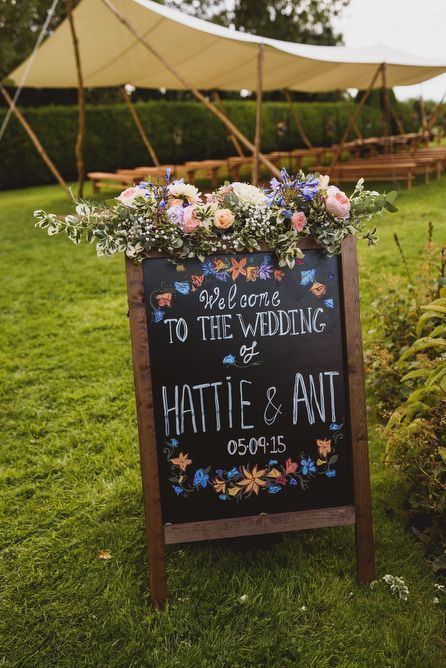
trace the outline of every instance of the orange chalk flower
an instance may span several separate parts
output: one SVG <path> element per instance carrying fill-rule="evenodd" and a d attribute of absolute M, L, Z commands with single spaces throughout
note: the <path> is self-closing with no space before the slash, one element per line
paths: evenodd
<path fill-rule="evenodd" d="M 297 473 L 296 472 L 298 468 L 298 464 L 296 462 L 292 462 L 291 458 L 288 458 L 285 463 L 285 475 Z"/>
<path fill-rule="evenodd" d="M 285 273 L 281 270 L 278 269 L 274 270 L 274 278 L 278 281 L 282 281 L 284 274 Z"/>
<path fill-rule="evenodd" d="M 251 281 L 253 282 L 257 280 L 259 274 L 259 270 L 258 267 L 254 266 L 248 266 L 246 270 L 246 273 L 247 281 Z"/>
<path fill-rule="evenodd" d="M 214 259 L 213 262 L 215 271 L 219 272 L 226 269 L 227 268 L 226 261 L 219 259 Z"/>
<path fill-rule="evenodd" d="M 258 470 L 256 464 L 251 471 L 243 466 L 242 465 L 242 470 L 245 477 L 236 484 L 243 488 L 243 493 L 247 494 L 253 492 L 258 496 L 259 489 L 264 487 L 268 484 L 266 480 L 262 480 L 262 476 L 264 476 L 266 472 L 266 469 L 262 469 Z"/>
<path fill-rule="evenodd" d="M 245 257 L 238 262 L 235 258 L 231 258 L 231 262 L 232 266 L 228 271 L 232 276 L 232 280 L 235 281 L 238 277 L 240 275 L 246 276 L 247 274 L 246 268 L 247 258 Z"/>
<path fill-rule="evenodd" d="M 167 292 L 159 295 L 155 295 L 158 302 L 158 306 L 161 307 L 165 306 L 170 307 L 171 305 L 172 292 Z"/>
<path fill-rule="evenodd" d="M 212 484 L 216 493 L 221 494 L 227 493 L 226 492 L 227 481 L 223 480 L 216 476 L 212 482 Z"/>
<path fill-rule="evenodd" d="M 327 456 L 331 451 L 331 440 L 329 439 L 317 439 L 316 443 L 318 448 L 319 455 L 322 457 L 326 458 Z"/>
<path fill-rule="evenodd" d="M 321 297 L 325 294 L 327 289 L 325 285 L 321 283 L 315 282 L 310 289 L 310 293 L 311 292 L 317 297 Z"/>
<path fill-rule="evenodd" d="M 174 465 L 179 467 L 181 471 L 185 471 L 188 465 L 192 464 L 192 460 L 188 458 L 188 453 L 184 454 L 181 452 L 178 457 L 174 458 L 171 458 L 170 461 Z"/>

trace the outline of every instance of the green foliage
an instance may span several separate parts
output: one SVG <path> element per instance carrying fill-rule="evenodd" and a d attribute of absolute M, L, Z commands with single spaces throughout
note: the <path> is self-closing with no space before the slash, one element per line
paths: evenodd
<path fill-rule="evenodd" d="M 234 148 L 223 125 L 198 102 L 151 101 L 136 104 L 138 113 L 161 163 L 182 163 L 188 160 L 225 157 L 234 154 Z M 85 146 L 85 162 L 87 171 L 112 171 L 121 168 L 152 164 L 127 108 L 124 104 L 87 106 L 87 132 Z M 26 110 L 25 115 L 50 156 L 67 180 L 73 180 L 77 177 L 74 150 L 77 131 L 77 110 L 75 106 L 52 106 Z M 2 140 L 0 168 L 0 189 L 39 184 L 51 183 L 53 178 L 14 116 Z M 341 137 L 353 108 L 353 103 L 297 103 L 296 107 L 309 137 L 314 145 L 327 145 Z M 265 152 L 295 148 L 303 145 L 286 103 L 266 102 L 263 111 L 262 147 Z M 255 126 L 255 101 L 226 101 L 225 106 L 229 117 L 247 137 L 253 137 Z M 370 109 L 359 125 L 365 136 L 380 133 L 380 113 L 378 109 Z M 285 123 L 285 134 L 278 131 L 278 123 Z M 5 112 L 0 109 L 0 124 Z"/>
<path fill-rule="evenodd" d="M 299 0 L 295 1 L 285 0 L 237 0 L 229 5 L 221 0 L 166 0 L 164 4 L 181 9 L 200 18 L 205 18 L 219 24 L 267 37 L 295 42 L 312 44 L 335 45 L 342 42 L 342 35 L 336 32 L 332 23 L 350 3 L 350 0 Z"/>

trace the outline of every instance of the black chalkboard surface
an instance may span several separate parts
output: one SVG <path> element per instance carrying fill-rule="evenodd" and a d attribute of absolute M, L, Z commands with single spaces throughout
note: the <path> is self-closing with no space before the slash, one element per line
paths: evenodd
<path fill-rule="evenodd" d="M 210 256 L 203 261 L 187 260 L 177 266 L 162 258 L 147 259 L 143 266 L 161 504 L 163 524 L 171 524 L 352 505 L 354 501 L 341 268 L 340 256 L 330 258 L 314 247 L 305 251 L 305 258 L 292 269 L 278 267 L 275 254 L 267 252 Z"/>

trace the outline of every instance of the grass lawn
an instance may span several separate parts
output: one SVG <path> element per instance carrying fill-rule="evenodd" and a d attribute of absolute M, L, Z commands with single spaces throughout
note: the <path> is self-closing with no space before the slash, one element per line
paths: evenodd
<path fill-rule="evenodd" d="M 0 193 L 1 257 L 0 402 L 3 423 L 0 456 L 0 665 L 25 667 L 72 666 L 182 668 L 333 667 L 439 667 L 446 664 L 444 633 L 444 602 L 434 605 L 434 577 L 418 543 L 407 533 L 402 508 L 402 485 L 382 463 L 382 443 L 375 437 L 371 412 L 371 465 L 378 578 L 387 573 L 405 578 L 410 592 L 408 602 L 397 599 L 382 582 L 374 590 L 356 585 L 352 527 L 294 533 L 267 539 L 248 539 L 171 547 L 168 551 L 170 602 L 164 613 L 153 612 L 149 605 L 138 450 L 123 258 L 97 259 L 91 246 L 74 247 L 64 237 L 51 239 L 33 227 L 32 211 L 38 207 L 63 213 L 70 207 L 56 186 Z M 428 221 L 434 221 L 437 240 L 446 241 L 445 180 L 401 193 L 398 214 L 379 219 L 380 243 L 375 249 L 361 248 L 362 302 L 365 331 L 372 326 L 370 305 L 382 271 L 403 271 L 391 234 L 396 230 L 412 261 L 421 255 Z M 110 550 L 112 560 L 97 560 L 98 550 Z"/>

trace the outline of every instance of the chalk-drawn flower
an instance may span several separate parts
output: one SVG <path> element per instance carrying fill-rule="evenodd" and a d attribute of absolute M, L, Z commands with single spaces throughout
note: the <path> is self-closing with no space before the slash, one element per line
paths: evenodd
<path fill-rule="evenodd" d="M 335 432 L 340 430 L 342 428 L 343 424 L 331 423 L 329 427 L 330 431 L 331 431 Z"/>
<path fill-rule="evenodd" d="M 261 280 L 267 280 L 271 277 L 273 270 L 273 266 L 268 262 L 268 258 L 265 257 L 262 263 L 259 268 L 259 276 Z"/>
<path fill-rule="evenodd" d="M 200 275 L 192 275 L 192 282 L 195 286 L 199 287 L 202 285 L 204 278 L 204 274 Z"/>
<path fill-rule="evenodd" d="M 240 275 L 246 276 L 246 269 L 247 257 L 242 257 L 239 262 L 235 258 L 231 258 L 231 267 L 228 271 L 232 276 L 232 280 L 235 281 L 238 277 Z"/>
<path fill-rule="evenodd" d="M 275 482 L 278 484 L 282 485 L 286 485 L 287 484 L 287 480 L 284 475 L 280 475 L 280 476 L 276 478 Z"/>
<path fill-rule="evenodd" d="M 226 493 L 227 481 L 224 480 L 216 476 L 212 482 L 212 484 L 216 493 L 220 494 L 224 494 Z"/>
<path fill-rule="evenodd" d="M 240 471 L 235 467 L 234 467 L 229 471 L 228 471 L 226 475 L 229 480 L 239 478 L 241 477 Z"/>
<path fill-rule="evenodd" d="M 296 486 L 298 483 L 296 479 L 291 477 L 289 481 L 289 484 L 293 486 Z"/>
<path fill-rule="evenodd" d="M 280 485 L 269 485 L 268 487 L 268 491 L 270 494 L 274 494 L 280 492 L 282 489 Z"/>
<path fill-rule="evenodd" d="M 195 473 L 193 482 L 194 486 L 200 486 L 205 489 L 208 483 L 209 477 L 209 475 L 204 469 L 200 468 L 201 469 L 197 469 Z"/>
<path fill-rule="evenodd" d="M 227 265 L 226 261 L 219 258 L 215 258 L 213 261 L 214 271 L 219 272 L 228 268 Z"/>
<path fill-rule="evenodd" d="M 178 457 L 169 459 L 171 460 L 169 461 L 176 466 L 177 466 L 181 469 L 180 470 L 184 472 L 188 466 L 192 463 L 192 460 L 188 458 L 188 453 L 184 454 L 181 452 Z"/>
<path fill-rule="evenodd" d="M 325 472 L 325 476 L 331 478 L 336 476 L 336 471 L 333 469 L 332 469 Z"/>
<path fill-rule="evenodd" d="M 274 271 L 274 277 L 278 282 L 282 281 L 284 274 L 284 273 L 282 270 L 278 269 L 275 270 Z"/>
<path fill-rule="evenodd" d="M 323 296 L 326 292 L 326 287 L 323 283 L 315 282 L 310 288 L 310 292 L 316 296 L 318 298 Z"/>
<path fill-rule="evenodd" d="M 243 493 L 248 494 L 254 492 L 257 496 L 260 488 L 267 486 L 267 481 L 262 479 L 266 472 L 266 469 L 258 469 L 256 464 L 250 472 L 247 467 L 243 466 L 242 467 L 244 478 L 236 484 L 243 488 Z"/>
<path fill-rule="evenodd" d="M 324 300 L 324 304 L 326 307 L 331 309 L 334 308 L 334 300 L 330 298 Z"/>
<path fill-rule="evenodd" d="M 225 494 L 221 494 L 220 493 L 219 498 L 221 501 L 225 501 L 228 500 L 229 497 Z"/>
<path fill-rule="evenodd" d="M 165 315 L 165 311 L 164 311 L 160 309 L 156 309 L 154 312 L 154 322 L 157 323 L 158 323 L 162 321 Z"/>
<path fill-rule="evenodd" d="M 155 296 L 157 301 L 158 301 L 158 305 L 161 307 L 165 306 L 170 307 L 171 305 L 172 293 L 170 292 L 166 292 Z"/>
<path fill-rule="evenodd" d="M 259 268 L 255 266 L 248 266 L 246 270 L 246 273 L 247 281 L 250 281 L 255 282 L 257 279 L 259 275 Z"/>
<path fill-rule="evenodd" d="M 316 468 L 314 462 L 311 458 L 306 459 L 302 458 L 300 462 L 300 463 L 302 470 L 303 475 L 307 475 L 312 472 L 316 472 Z"/>
<path fill-rule="evenodd" d="M 285 463 L 285 475 L 293 474 L 297 471 L 298 467 L 297 463 L 292 461 L 291 458 L 288 458 Z"/>
<path fill-rule="evenodd" d="M 182 294 L 185 295 L 189 294 L 190 290 L 190 284 L 187 282 L 175 282 L 174 285 L 176 290 Z"/>
<path fill-rule="evenodd" d="M 280 477 L 281 473 L 280 472 L 277 468 L 273 468 L 268 472 L 267 476 L 274 479 Z"/>
<path fill-rule="evenodd" d="M 171 438 L 173 439 L 170 439 L 169 444 L 171 447 L 175 448 L 179 445 L 179 441 L 175 438 Z"/>
<path fill-rule="evenodd" d="M 315 269 L 311 269 L 309 270 L 301 271 L 301 276 L 300 285 L 310 285 L 314 283 L 315 281 L 316 271 Z"/>
<path fill-rule="evenodd" d="M 206 262 L 202 264 L 202 267 L 203 275 L 211 275 L 215 273 L 215 271 L 211 260 L 207 260 Z"/>
<path fill-rule="evenodd" d="M 320 456 L 326 458 L 327 456 L 331 451 L 331 440 L 329 439 L 317 439 L 316 443 L 317 445 L 318 451 Z"/>
<path fill-rule="evenodd" d="M 176 485 L 172 485 L 172 487 L 174 491 L 177 495 L 181 495 L 183 492 L 184 491 L 182 487 Z"/>
<path fill-rule="evenodd" d="M 214 274 L 216 279 L 221 281 L 226 282 L 228 279 L 228 275 L 225 270 Z"/>
<path fill-rule="evenodd" d="M 241 491 L 239 487 L 233 486 L 234 487 L 230 487 L 228 491 L 229 495 L 233 497 L 237 496 L 240 491 Z"/>
<path fill-rule="evenodd" d="M 223 364 L 229 366 L 234 364 L 236 360 L 235 356 L 231 354 L 227 354 L 223 359 Z"/>

